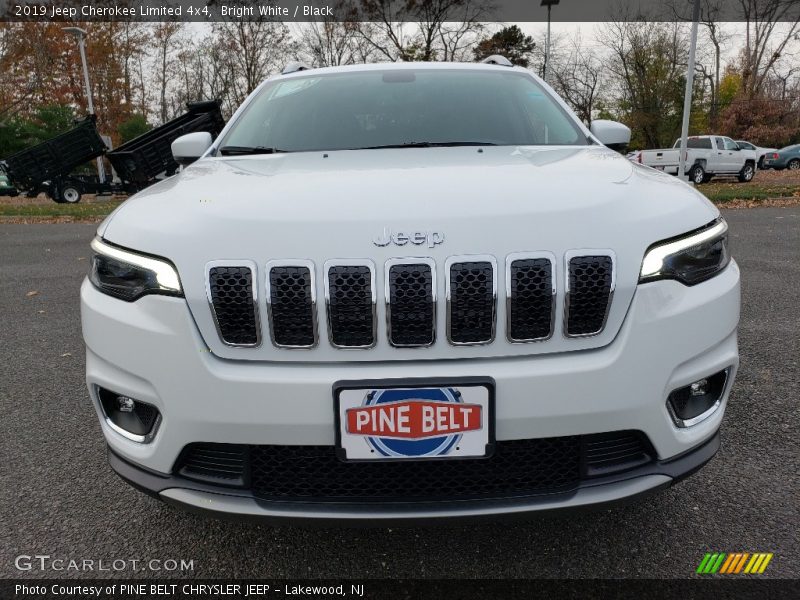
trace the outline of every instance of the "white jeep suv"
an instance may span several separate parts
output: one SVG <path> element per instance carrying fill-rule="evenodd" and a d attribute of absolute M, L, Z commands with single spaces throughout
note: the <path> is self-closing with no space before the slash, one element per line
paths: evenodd
<path fill-rule="evenodd" d="M 175 158 L 190 166 L 127 201 L 98 227 L 90 275 L 81 288 L 83 333 L 87 349 L 87 385 L 108 445 L 111 466 L 125 480 L 158 498 L 191 509 L 246 517 L 386 523 L 393 521 L 508 515 L 551 509 L 599 506 L 662 489 L 703 466 L 718 450 L 720 425 L 738 364 L 739 271 L 727 250 L 727 226 L 714 206 L 684 182 L 631 162 L 602 144 L 625 144 L 631 132 L 619 124 L 599 120 L 587 129 L 548 85 L 499 57 L 486 64 L 381 64 L 289 71 L 265 81 L 240 107 L 217 140 L 200 132 L 174 142 Z"/>

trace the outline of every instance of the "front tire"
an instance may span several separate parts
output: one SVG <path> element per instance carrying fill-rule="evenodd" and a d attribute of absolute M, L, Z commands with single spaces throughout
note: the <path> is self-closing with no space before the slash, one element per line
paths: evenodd
<path fill-rule="evenodd" d="M 706 175 L 704 170 L 701 165 L 697 164 L 698 165 L 694 165 L 690 171 L 690 180 L 697 185 L 706 182 Z"/>
<path fill-rule="evenodd" d="M 755 170 L 752 163 L 746 163 L 741 170 L 738 175 L 738 181 L 744 183 L 748 182 L 752 180 L 755 174 Z"/>
<path fill-rule="evenodd" d="M 791 170 L 795 171 L 800 170 L 800 159 L 793 159 L 788 162 L 787 167 L 790 171 Z"/>
<path fill-rule="evenodd" d="M 75 204 L 79 202 L 81 198 L 81 192 L 76 186 L 72 185 L 66 185 L 61 191 L 60 195 L 64 203 Z"/>

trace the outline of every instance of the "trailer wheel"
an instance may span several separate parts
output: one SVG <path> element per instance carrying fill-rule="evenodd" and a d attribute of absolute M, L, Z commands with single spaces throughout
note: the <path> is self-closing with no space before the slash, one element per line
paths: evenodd
<path fill-rule="evenodd" d="M 79 202 L 81 198 L 81 193 L 79 189 L 73 185 L 69 184 L 61 189 L 61 197 L 65 203 L 75 204 Z"/>

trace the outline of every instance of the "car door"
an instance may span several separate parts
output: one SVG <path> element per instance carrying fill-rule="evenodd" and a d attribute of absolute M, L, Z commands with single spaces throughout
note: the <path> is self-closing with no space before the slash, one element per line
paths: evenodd
<path fill-rule="evenodd" d="M 721 173 L 727 171 L 727 154 L 725 150 L 725 145 L 722 137 L 715 136 L 712 138 L 712 149 L 709 153 L 709 157 L 706 171 L 714 173 Z"/>
<path fill-rule="evenodd" d="M 723 136 L 724 157 L 725 161 L 724 163 L 726 172 L 739 172 L 744 165 L 744 158 L 736 142 L 729 138 Z"/>

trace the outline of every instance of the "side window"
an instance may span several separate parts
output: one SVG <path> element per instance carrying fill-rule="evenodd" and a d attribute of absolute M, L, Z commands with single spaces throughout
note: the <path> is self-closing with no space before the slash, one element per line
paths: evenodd
<path fill-rule="evenodd" d="M 725 150 L 737 150 L 739 149 L 737 145 L 734 141 L 729 138 L 723 138 L 724 140 Z"/>
<path fill-rule="evenodd" d="M 722 138 L 715 138 L 716 148 L 719 150 L 724 150 L 725 148 L 724 143 Z"/>

